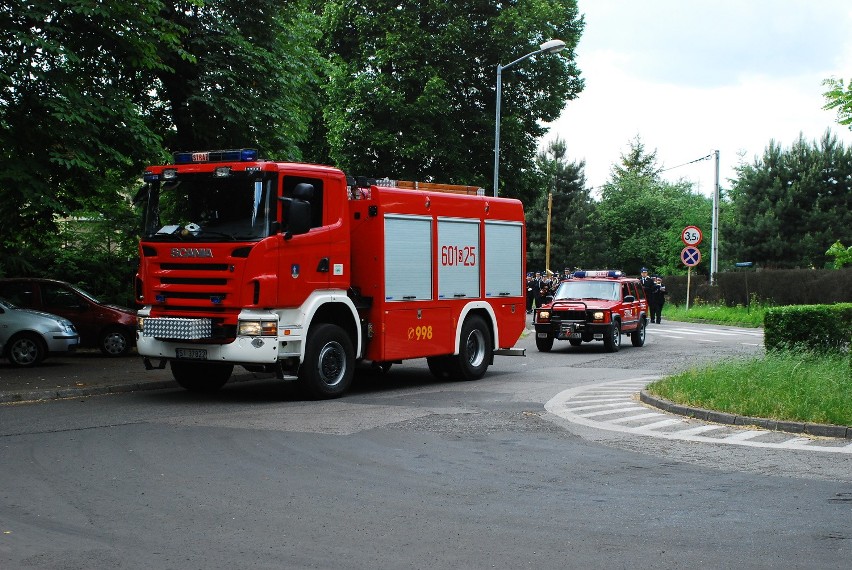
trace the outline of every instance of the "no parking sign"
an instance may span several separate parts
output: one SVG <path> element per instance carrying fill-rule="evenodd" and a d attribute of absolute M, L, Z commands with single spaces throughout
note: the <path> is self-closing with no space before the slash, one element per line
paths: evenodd
<path fill-rule="evenodd" d="M 701 252 L 697 247 L 693 246 L 688 246 L 683 248 L 681 252 L 681 259 L 684 265 L 690 268 L 699 264 L 701 260 Z"/>

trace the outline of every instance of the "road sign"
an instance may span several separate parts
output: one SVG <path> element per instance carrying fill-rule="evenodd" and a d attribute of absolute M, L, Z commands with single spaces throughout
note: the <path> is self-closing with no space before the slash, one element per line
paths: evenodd
<path fill-rule="evenodd" d="M 703 238 L 701 230 L 696 226 L 687 226 L 682 232 L 681 238 L 683 242 L 686 246 L 696 246 L 700 244 Z"/>
<path fill-rule="evenodd" d="M 695 266 L 699 264 L 701 260 L 701 254 L 700 250 L 696 247 L 692 246 L 688 246 L 682 249 L 681 255 L 681 259 L 684 265 L 691 267 Z"/>

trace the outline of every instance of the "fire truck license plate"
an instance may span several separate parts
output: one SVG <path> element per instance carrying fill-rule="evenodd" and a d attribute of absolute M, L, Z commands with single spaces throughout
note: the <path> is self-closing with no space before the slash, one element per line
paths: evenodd
<path fill-rule="evenodd" d="M 207 360 L 207 349 L 194 349 L 176 348 L 176 356 L 178 359 Z"/>

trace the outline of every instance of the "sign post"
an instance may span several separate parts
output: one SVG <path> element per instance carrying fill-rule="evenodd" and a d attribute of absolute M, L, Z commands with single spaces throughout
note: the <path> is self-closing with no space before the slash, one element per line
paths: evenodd
<path fill-rule="evenodd" d="M 686 301 L 686 311 L 688 311 L 691 285 L 691 268 L 701 262 L 701 252 L 696 246 L 701 240 L 701 232 L 695 226 L 690 226 L 685 229 L 682 234 L 683 241 L 686 242 L 685 236 L 694 229 L 698 234 L 689 233 L 689 238 L 697 240 L 695 245 L 688 245 L 681 250 L 681 262 L 688 267 L 688 275 Z"/>

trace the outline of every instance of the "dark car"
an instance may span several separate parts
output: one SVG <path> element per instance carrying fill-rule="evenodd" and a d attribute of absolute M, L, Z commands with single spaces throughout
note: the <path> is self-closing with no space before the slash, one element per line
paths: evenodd
<path fill-rule="evenodd" d="M 98 347 L 105 355 L 118 356 L 128 353 L 135 344 L 136 312 L 128 308 L 102 303 L 90 294 L 75 286 L 59 280 L 36 278 L 1 278 L 0 283 L 0 295 L 20 307 L 42 311 L 63 317 L 71 321 L 79 333 L 81 347 Z"/>
<path fill-rule="evenodd" d="M 543 352 L 550 352 L 555 340 L 568 340 L 572 346 L 579 346 L 582 342 L 602 341 L 607 351 L 614 352 L 619 350 L 623 333 L 629 335 L 633 346 L 640 347 L 644 345 L 648 318 L 648 304 L 638 279 L 625 277 L 620 271 L 604 270 L 600 271 L 576 271 L 571 278 L 561 282 L 555 293 L 551 302 L 536 310 L 534 320 L 537 348 Z"/>

